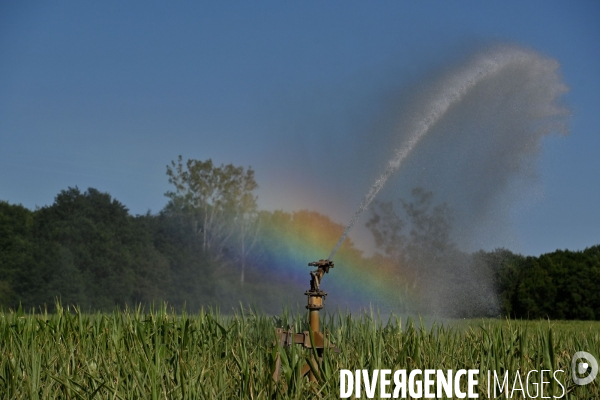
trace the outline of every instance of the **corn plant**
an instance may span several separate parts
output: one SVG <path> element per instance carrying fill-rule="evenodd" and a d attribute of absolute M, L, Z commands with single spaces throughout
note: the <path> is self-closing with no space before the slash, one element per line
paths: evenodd
<path fill-rule="evenodd" d="M 487 398 L 488 370 L 496 371 L 499 375 L 509 371 L 511 379 L 518 370 L 524 376 L 528 371 L 544 369 L 566 371 L 558 376 L 566 392 L 564 399 L 600 399 L 600 378 L 586 386 L 576 386 L 571 377 L 571 356 L 581 350 L 600 356 L 600 322 L 482 320 L 437 321 L 391 316 L 385 319 L 371 312 L 353 315 L 345 311 L 322 315 L 322 328 L 341 351 L 338 355 L 326 348 L 321 359 L 298 346 L 281 348 L 276 345 L 275 327 L 290 327 L 295 331 L 307 330 L 305 314 L 286 311 L 275 317 L 242 308 L 227 315 L 211 309 L 192 315 L 182 312 L 176 313 L 165 305 L 145 309 L 141 307 L 116 310 L 111 313 L 85 313 L 76 307 L 67 307 L 57 304 L 56 312 L 25 312 L 21 309 L 0 313 L 0 399 L 281 399 L 340 398 L 340 370 L 413 369 L 480 369 L 478 392 L 481 398 Z M 314 357 L 317 381 L 311 382 L 301 375 L 302 366 Z M 552 380 L 544 392 L 560 396 L 561 388 Z M 277 356 L 281 358 L 281 372 L 278 380 L 272 379 Z"/>

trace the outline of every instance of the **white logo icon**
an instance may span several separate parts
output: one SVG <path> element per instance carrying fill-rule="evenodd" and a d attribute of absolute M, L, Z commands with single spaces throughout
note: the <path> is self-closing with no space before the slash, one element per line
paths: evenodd
<path fill-rule="evenodd" d="M 572 359 L 572 363 L 571 367 L 573 380 L 577 385 L 584 385 L 588 384 L 594 380 L 598 372 L 598 363 L 596 359 L 590 354 L 583 351 L 579 351 L 574 354 Z M 586 374 L 590 370 L 589 374 L 583 378 L 579 376 Z M 578 360 L 586 360 L 578 362 L 577 364 Z"/>

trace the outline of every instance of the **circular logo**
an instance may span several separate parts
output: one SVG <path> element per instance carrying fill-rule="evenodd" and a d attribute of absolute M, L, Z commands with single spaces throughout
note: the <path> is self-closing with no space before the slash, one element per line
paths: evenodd
<path fill-rule="evenodd" d="M 574 354 L 572 359 L 572 363 L 571 367 L 573 380 L 577 385 L 584 385 L 588 384 L 594 380 L 598 372 L 598 363 L 596 359 L 590 354 L 584 351 L 579 351 Z"/>

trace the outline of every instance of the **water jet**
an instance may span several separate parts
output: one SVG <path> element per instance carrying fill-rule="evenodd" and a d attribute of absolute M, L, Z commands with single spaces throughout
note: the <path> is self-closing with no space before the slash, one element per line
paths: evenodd
<path fill-rule="evenodd" d="M 308 298 L 308 322 L 309 330 L 301 333 L 294 333 L 292 329 L 277 329 L 278 346 L 285 347 L 297 344 L 311 350 L 316 357 L 312 357 L 302 370 L 303 375 L 308 374 L 313 381 L 319 373 L 317 361 L 321 357 L 325 348 L 336 348 L 327 339 L 327 335 L 320 332 L 319 313 L 323 306 L 327 294 L 320 289 L 321 279 L 333 266 L 333 258 L 361 215 L 366 210 L 389 179 L 402 165 L 422 139 L 429 132 L 447 115 L 479 88 L 489 89 L 486 83 L 495 82 L 496 86 L 490 84 L 496 97 L 498 88 L 502 89 L 505 85 L 496 85 L 518 77 L 527 86 L 511 87 L 513 91 L 507 90 L 503 99 L 511 103 L 515 98 L 517 93 L 534 93 L 518 109 L 526 108 L 521 121 L 523 130 L 515 130 L 532 149 L 539 145 L 542 136 L 552 131 L 561 131 L 560 117 L 565 116 L 565 108 L 558 105 L 557 101 L 567 90 L 556 72 L 559 66 L 555 60 L 545 58 L 533 51 L 512 45 L 501 45 L 477 54 L 461 67 L 447 73 L 440 79 L 432 84 L 425 96 L 417 102 L 419 106 L 403 125 L 402 132 L 406 134 L 406 139 L 396 150 L 383 171 L 378 177 L 365 195 L 336 244 L 327 258 L 308 264 L 318 268 L 311 272 L 311 287 L 305 293 Z M 517 149 L 518 155 L 531 155 L 533 150 Z M 278 355 L 274 379 L 279 378 L 280 360 Z M 505 142 L 520 143 L 516 138 L 507 136 Z M 509 152 L 498 152 L 504 154 Z"/>

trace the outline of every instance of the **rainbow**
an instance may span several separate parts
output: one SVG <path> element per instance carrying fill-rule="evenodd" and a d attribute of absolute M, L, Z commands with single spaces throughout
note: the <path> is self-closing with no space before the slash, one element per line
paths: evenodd
<path fill-rule="evenodd" d="M 292 213 L 277 211 L 265 214 L 262 221 L 261 236 L 266 242 L 264 248 L 268 249 L 267 254 L 257 255 L 252 264 L 286 285 L 293 284 L 299 292 L 289 295 L 300 303 L 304 303 L 303 292 L 309 288 L 311 266 L 307 266 L 308 262 L 325 259 L 344 231 L 344 227 L 330 220 L 327 216 L 314 212 L 304 210 Z M 363 257 L 362 251 L 358 250 L 350 240 L 345 240 L 334 258 L 335 267 L 324 278 L 321 287 L 328 295 L 326 306 L 332 312 L 336 308 L 363 309 L 372 307 L 402 312 L 416 300 L 406 284 L 408 276 L 400 271 L 387 259 L 381 256 Z"/>

